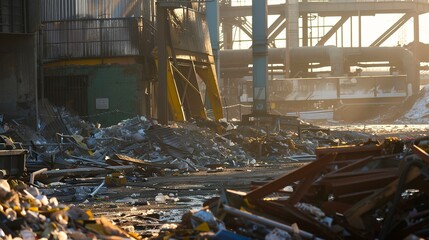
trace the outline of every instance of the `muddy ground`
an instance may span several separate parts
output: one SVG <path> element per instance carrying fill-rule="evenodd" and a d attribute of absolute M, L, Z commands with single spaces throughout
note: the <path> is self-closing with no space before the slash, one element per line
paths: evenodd
<path fill-rule="evenodd" d="M 105 216 L 112 220 L 125 229 L 133 230 L 145 237 L 156 237 L 161 228 L 165 228 L 172 227 L 164 224 L 179 224 L 183 214 L 192 209 L 196 210 L 201 209 L 203 202 L 220 195 L 219 194 L 222 189 L 232 189 L 242 191 L 248 191 L 252 181 L 265 181 L 274 179 L 307 163 L 306 162 L 286 163 L 267 164 L 255 167 L 235 168 L 225 169 L 221 172 L 214 172 L 202 171 L 191 173 L 153 177 L 145 179 L 137 179 L 132 182 L 127 182 L 125 187 L 111 187 L 102 189 L 98 195 L 87 203 L 78 204 L 78 206 L 84 209 L 90 209 L 97 216 Z M 159 192 L 170 197 L 165 203 L 154 201 Z"/>

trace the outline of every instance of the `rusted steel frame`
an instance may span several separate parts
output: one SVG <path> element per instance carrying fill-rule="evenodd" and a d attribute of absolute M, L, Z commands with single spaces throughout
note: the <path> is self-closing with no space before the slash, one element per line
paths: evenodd
<path fill-rule="evenodd" d="M 345 185 L 349 184 L 362 182 L 365 181 L 369 181 L 374 178 L 376 179 L 386 177 L 394 176 L 398 176 L 398 168 L 389 168 L 387 169 L 379 169 L 373 170 L 366 172 L 356 172 L 344 173 L 338 176 L 332 176 L 328 178 L 322 178 L 322 179 L 318 181 L 318 183 L 323 184 Z M 367 179 L 369 180 L 364 180 Z"/>
<path fill-rule="evenodd" d="M 327 163 L 334 161 L 337 155 L 336 153 L 329 153 L 323 157 L 302 167 L 295 170 L 281 177 L 255 189 L 247 193 L 246 197 L 250 199 L 255 199 L 262 198 L 294 182 L 302 179 L 306 176 L 310 176 L 315 174 L 323 170 Z"/>
<path fill-rule="evenodd" d="M 344 212 L 348 210 L 352 205 L 348 203 L 340 202 L 338 202 L 334 200 L 335 201 L 330 201 L 320 202 L 321 209 L 325 212 L 325 214 L 332 216 L 334 216 L 338 213 L 342 214 Z"/>
<path fill-rule="evenodd" d="M 382 150 L 381 146 L 377 145 L 364 145 L 360 146 L 350 145 L 345 145 L 345 146 L 325 147 L 320 147 L 315 150 L 316 155 L 332 153 L 342 153 L 361 152 L 365 152 Z"/>
<path fill-rule="evenodd" d="M 293 206 L 289 204 L 281 204 L 269 201 L 257 200 L 251 202 L 258 210 L 273 217 L 279 221 L 290 223 L 297 223 L 300 229 L 304 229 L 308 231 L 312 231 L 319 234 L 322 237 L 326 239 L 339 239 L 339 237 L 333 233 L 331 229 L 327 226 L 322 224 L 316 220 L 308 214 L 299 210 Z"/>
<path fill-rule="evenodd" d="M 277 228 L 290 233 L 294 233 L 294 229 L 290 226 L 267 218 L 246 212 L 240 210 L 229 206 L 227 205 L 223 205 L 222 208 L 225 212 L 233 215 L 247 219 L 253 222 L 261 224 L 275 228 Z M 306 239 L 320 239 L 313 234 L 302 230 L 299 230 L 298 234 L 302 237 Z"/>
<path fill-rule="evenodd" d="M 379 206 L 384 204 L 396 193 L 399 181 L 399 179 L 396 179 L 384 188 L 379 190 L 375 192 L 371 195 L 360 201 L 347 211 L 344 214 L 348 222 L 353 228 L 358 229 L 365 229 L 361 216 L 369 211 Z M 412 166 L 406 176 L 405 183 L 408 183 L 420 176 L 421 172 L 420 168 Z"/>
<path fill-rule="evenodd" d="M 331 176 L 339 173 L 351 171 L 361 167 L 367 164 L 368 162 L 373 160 L 373 156 L 369 156 L 364 158 L 363 159 L 354 161 L 346 166 L 339 169 L 335 171 L 333 171 L 329 173 L 324 176 L 325 177 Z"/>
<path fill-rule="evenodd" d="M 382 147 L 378 145 L 369 145 L 357 146 L 350 145 L 346 146 L 343 146 L 323 148 L 317 148 L 315 152 L 317 157 L 321 157 L 326 154 L 331 153 L 337 153 L 337 156 L 336 161 L 341 161 L 347 159 L 347 160 L 351 160 L 360 159 L 369 156 L 380 156 L 382 153 Z"/>
<path fill-rule="evenodd" d="M 302 198 L 304 197 L 308 190 L 314 182 L 320 175 L 320 171 L 319 173 L 309 176 L 304 179 L 300 181 L 296 189 L 295 188 L 292 194 L 288 200 L 289 204 L 293 205 L 301 201 Z"/>
<path fill-rule="evenodd" d="M 326 187 L 328 191 L 333 193 L 335 195 L 339 195 L 346 194 L 354 192 L 358 192 L 377 189 L 382 188 L 393 181 L 398 177 L 396 173 L 387 174 L 383 176 L 375 175 L 367 176 L 363 176 L 360 178 L 356 178 L 348 180 L 337 179 L 337 180 L 329 182 Z"/>
<path fill-rule="evenodd" d="M 372 189 L 364 191 L 355 192 L 344 194 L 338 195 L 334 198 L 338 201 L 344 203 L 353 204 L 369 196 L 379 189 L 380 188 L 375 188 L 377 189 Z"/>
<path fill-rule="evenodd" d="M 420 157 L 423 161 L 425 161 L 426 164 L 429 165 L 429 154 L 427 153 L 422 149 L 418 146 L 417 145 L 413 145 L 412 147 L 413 153 L 414 153 Z"/>
<path fill-rule="evenodd" d="M 331 181 L 337 179 L 344 179 L 354 177 L 359 177 L 367 175 L 384 174 L 390 172 L 398 172 L 398 168 L 383 168 L 379 169 L 373 169 L 366 171 L 345 172 L 334 174 L 329 174 L 331 173 L 326 174 L 322 180 L 320 180 L 321 184 L 322 182 Z"/>

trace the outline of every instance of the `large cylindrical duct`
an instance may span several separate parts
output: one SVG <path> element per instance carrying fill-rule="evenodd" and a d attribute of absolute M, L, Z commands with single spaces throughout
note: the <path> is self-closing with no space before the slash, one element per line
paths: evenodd
<path fill-rule="evenodd" d="M 408 95 L 413 95 L 418 93 L 420 84 L 418 67 L 418 63 L 411 51 L 401 47 L 378 47 L 344 48 L 338 48 L 334 46 L 319 46 L 315 47 L 306 47 L 294 48 L 290 50 L 292 77 L 301 71 L 307 71 L 308 63 L 319 63 L 319 67 L 326 66 L 331 66 L 331 74 L 334 76 L 340 76 L 347 73 L 345 66 L 345 58 L 349 64 L 356 64 L 360 62 L 376 62 L 387 61 L 392 65 L 402 67 L 401 71 L 407 76 L 407 81 L 411 87 L 409 88 Z M 251 58 L 252 54 L 251 50 L 224 50 L 220 52 L 221 64 L 221 69 L 230 69 L 237 68 L 243 70 L 251 63 Z M 268 64 L 283 64 L 285 59 L 285 49 L 282 48 L 268 49 Z"/>

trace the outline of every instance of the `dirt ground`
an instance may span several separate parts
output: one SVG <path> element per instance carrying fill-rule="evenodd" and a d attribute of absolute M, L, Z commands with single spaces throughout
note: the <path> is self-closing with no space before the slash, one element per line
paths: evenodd
<path fill-rule="evenodd" d="M 168 175 L 160 177 L 153 177 L 132 182 L 127 182 L 126 186 L 120 187 L 111 187 L 100 191 L 98 195 L 87 203 L 77 205 L 83 209 L 89 209 L 93 212 L 95 216 L 104 216 L 112 220 L 118 225 L 125 229 L 133 230 L 145 237 L 149 237 L 156 236 L 159 230 L 169 226 L 163 224 L 180 223 L 182 215 L 192 209 L 196 210 L 201 209 L 203 202 L 220 195 L 219 194 L 222 189 L 231 189 L 244 191 L 248 191 L 252 181 L 265 181 L 274 179 L 307 163 L 305 162 L 300 162 L 296 163 L 287 163 L 267 164 L 262 166 L 241 168 L 225 169 L 221 172 L 215 172 L 211 173 L 203 171 L 186 174 L 172 175 Z M 155 201 L 155 197 L 160 193 L 169 196 L 170 199 L 163 203 Z"/>

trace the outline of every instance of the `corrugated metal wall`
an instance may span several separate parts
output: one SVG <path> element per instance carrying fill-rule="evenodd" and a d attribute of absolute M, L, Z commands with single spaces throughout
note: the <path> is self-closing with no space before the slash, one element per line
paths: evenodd
<path fill-rule="evenodd" d="M 152 25 L 155 0 L 42 0 L 42 20 L 44 24 L 44 39 L 45 45 L 44 50 L 44 58 L 50 60 L 70 58 L 106 57 L 147 55 L 153 47 L 153 34 Z"/>
<path fill-rule="evenodd" d="M 45 59 L 74 58 L 99 57 L 130 56 L 135 56 L 142 53 L 143 44 L 143 24 L 141 18 L 127 18 L 123 19 L 116 19 L 78 20 L 51 22 L 45 23 L 44 35 L 45 41 Z"/>
<path fill-rule="evenodd" d="M 0 33 L 26 33 L 26 6 L 27 2 L 23 0 L 0 0 Z"/>
<path fill-rule="evenodd" d="M 151 19 L 154 0 L 42 0 L 42 22 L 51 21 L 68 20 L 86 18 L 98 19 L 107 18 L 139 17 L 143 17 L 147 19 Z"/>

